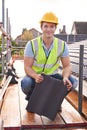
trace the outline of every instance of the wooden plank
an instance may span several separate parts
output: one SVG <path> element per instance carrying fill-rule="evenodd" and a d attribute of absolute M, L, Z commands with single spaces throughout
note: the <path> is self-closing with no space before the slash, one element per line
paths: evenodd
<path fill-rule="evenodd" d="M 27 128 L 25 129 L 30 128 L 37 128 L 38 126 L 38 130 L 39 130 L 39 129 L 42 125 L 41 117 L 38 115 L 34 113 L 27 112 L 26 109 L 27 101 L 25 99 L 25 95 L 22 91 L 20 85 L 19 86 L 19 90 L 20 104 L 21 118 L 21 122 L 22 128 Z"/>
<path fill-rule="evenodd" d="M 87 130 L 86 128 L 80 128 L 82 127 L 78 128 L 67 128 L 67 130 Z"/>
<path fill-rule="evenodd" d="M 58 113 L 54 121 L 52 121 L 49 119 L 43 116 L 42 115 L 42 119 L 45 130 L 47 129 L 48 130 L 53 129 L 58 130 L 60 127 L 61 129 L 62 130 L 62 129 L 65 130 L 66 130 L 66 127 L 65 129 L 64 128 L 65 124 L 63 120 Z"/>
<path fill-rule="evenodd" d="M 18 127 L 22 124 L 20 122 L 20 118 L 19 103 L 18 90 L 18 86 L 17 85 L 13 85 L 8 87 L 3 100 L 4 100 L 3 103 L 2 109 L 1 112 L 1 117 L 4 122 L 4 127 Z"/>
<path fill-rule="evenodd" d="M 65 99 L 62 104 L 63 110 L 62 108 L 62 113 L 59 114 L 63 117 L 64 121 L 65 119 L 66 124 L 73 123 L 71 124 L 78 123 L 82 123 L 86 122 L 87 124 L 87 121 L 81 116 L 77 110 L 75 110 L 73 106 Z"/>
<path fill-rule="evenodd" d="M 75 107 L 74 108 L 78 109 L 78 92 L 74 90 L 75 91 L 72 91 L 68 94 L 66 98 L 70 103 L 71 104 Z M 82 99 L 82 111 L 87 118 L 87 98 L 83 96 Z M 85 91 L 87 92 L 86 88 Z M 85 86 L 84 85 L 84 87 L 85 87 Z"/>
<path fill-rule="evenodd" d="M 6 77 L 4 77 L 2 84 L 1 88 L 2 87 L 0 90 L 0 111 L 2 106 L 3 101 L 3 97 L 8 86 L 12 78 L 12 76 L 9 76 L 6 80 Z"/>
<path fill-rule="evenodd" d="M 2 90 L 0 94 L 0 100 L 2 100 L 4 94 L 12 78 L 12 76 L 9 76 L 6 80 L 4 84 L 3 85 Z"/>

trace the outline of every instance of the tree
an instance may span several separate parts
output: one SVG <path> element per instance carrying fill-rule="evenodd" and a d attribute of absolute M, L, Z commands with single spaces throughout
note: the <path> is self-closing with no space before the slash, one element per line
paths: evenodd
<path fill-rule="evenodd" d="M 21 39 L 26 42 L 32 39 L 33 37 L 32 33 L 28 30 L 25 28 L 25 30 L 24 28 L 21 36 Z"/>

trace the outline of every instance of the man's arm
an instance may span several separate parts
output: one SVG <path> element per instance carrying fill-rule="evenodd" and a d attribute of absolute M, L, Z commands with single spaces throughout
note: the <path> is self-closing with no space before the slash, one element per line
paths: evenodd
<path fill-rule="evenodd" d="M 69 79 L 68 79 L 71 73 L 72 69 L 70 62 L 70 60 L 69 56 L 65 57 L 62 57 L 61 60 L 63 68 L 63 72 L 62 72 L 64 84 L 66 84 L 68 89 L 69 90 L 72 86 L 72 85 Z"/>
<path fill-rule="evenodd" d="M 26 57 L 25 55 L 24 60 L 24 68 L 26 75 L 27 75 L 35 79 L 35 81 L 39 83 L 40 82 L 43 80 L 43 76 L 41 74 L 37 74 L 32 68 L 34 62 L 34 58 L 30 57 Z"/>
<path fill-rule="evenodd" d="M 68 78 L 70 76 L 72 69 L 69 56 L 65 57 L 62 57 L 61 60 L 63 68 L 63 77 L 67 77 Z"/>

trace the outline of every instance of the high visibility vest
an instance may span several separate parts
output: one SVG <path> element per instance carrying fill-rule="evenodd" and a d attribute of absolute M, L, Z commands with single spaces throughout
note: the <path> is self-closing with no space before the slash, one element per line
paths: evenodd
<path fill-rule="evenodd" d="M 46 55 L 42 45 L 42 42 L 41 37 L 39 37 L 31 41 L 32 45 L 32 49 L 34 53 L 34 63 L 32 67 L 35 72 L 40 73 L 44 73 L 49 75 L 54 74 L 56 74 L 58 72 L 58 68 L 60 64 L 60 57 L 63 52 L 64 48 L 64 41 L 63 41 L 59 39 L 54 37 L 53 46 L 53 47 L 48 57 L 46 57 Z"/>

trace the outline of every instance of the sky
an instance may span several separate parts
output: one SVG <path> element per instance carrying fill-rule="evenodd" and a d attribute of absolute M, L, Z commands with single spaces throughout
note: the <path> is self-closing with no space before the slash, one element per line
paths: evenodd
<path fill-rule="evenodd" d="M 74 21 L 87 21 L 87 0 L 4 0 L 5 4 L 5 27 L 6 25 L 6 10 L 8 7 L 8 15 L 10 19 L 11 27 L 11 35 L 14 40 L 18 35 L 21 35 L 23 28 L 27 28 L 28 30 L 34 28 L 41 32 L 40 26 L 39 22 L 42 17 L 44 13 L 48 12 L 52 12 L 55 13 L 58 18 L 59 24 L 55 33 L 59 33 L 59 28 L 61 28 L 62 30 L 63 25 L 66 25 L 66 32 L 69 34 L 71 32 L 72 26 Z M 0 0 L 0 21 L 2 21 L 2 0 Z"/>

